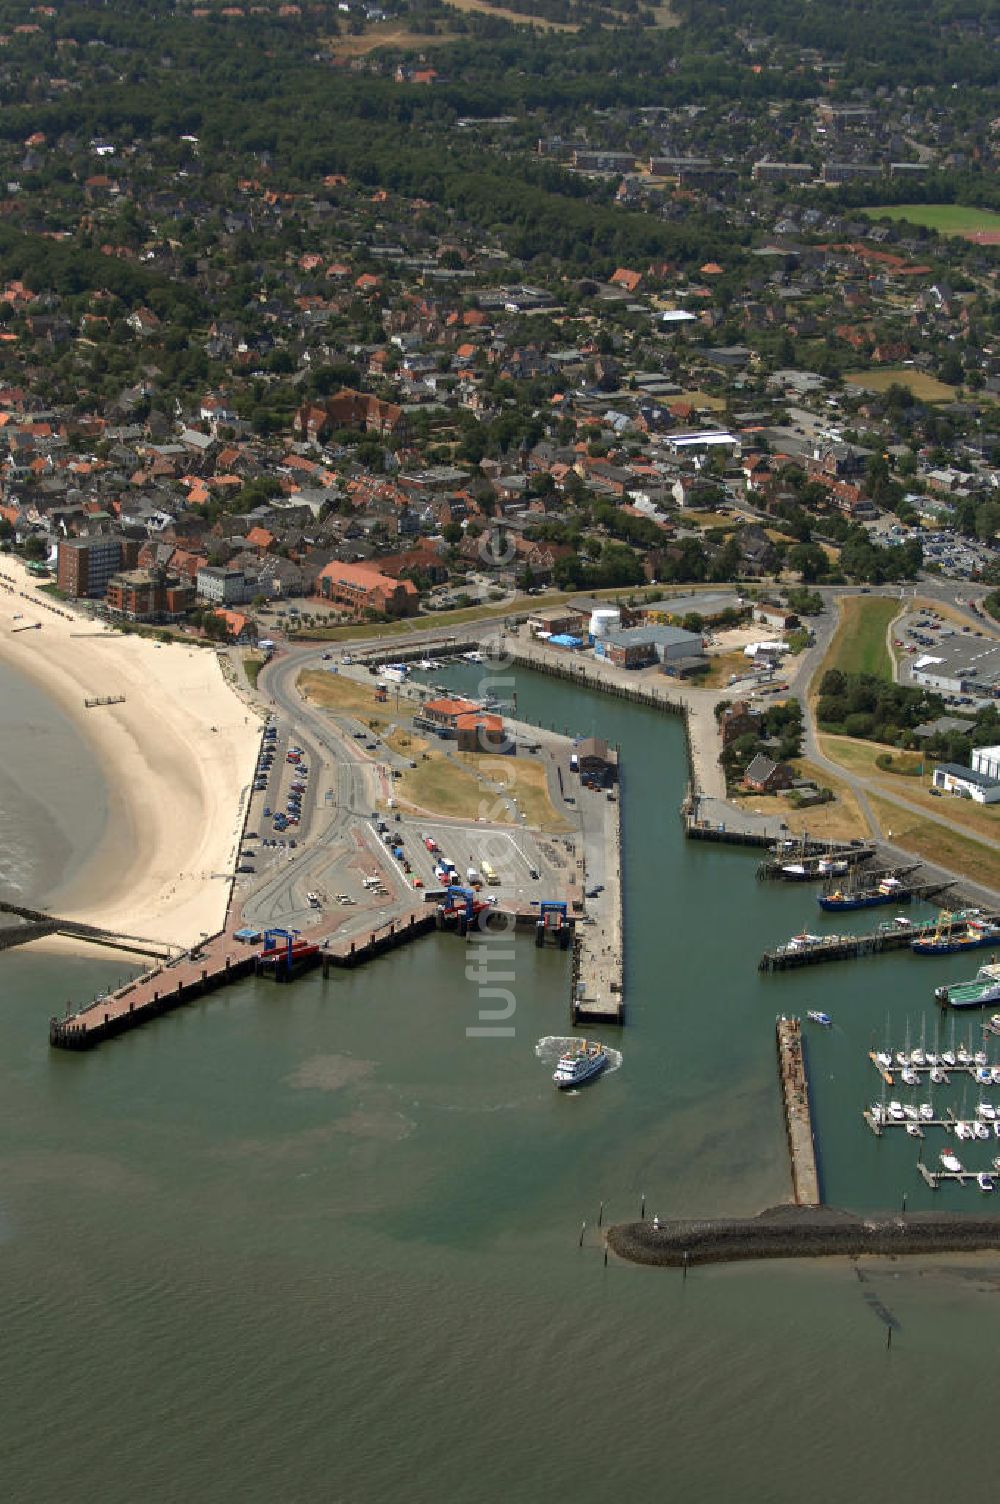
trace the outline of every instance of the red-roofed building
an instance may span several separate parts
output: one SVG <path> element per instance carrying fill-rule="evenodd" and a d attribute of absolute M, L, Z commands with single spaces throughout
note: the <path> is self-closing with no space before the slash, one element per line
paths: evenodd
<path fill-rule="evenodd" d="M 239 612 L 220 607 L 214 610 L 213 615 L 225 622 L 229 639 L 238 644 L 248 644 L 256 642 L 256 630 L 250 618 Z"/>
<path fill-rule="evenodd" d="M 396 617 L 416 615 L 419 603 L 418 591 L 412 581 L 404 579 L 396 580 L 370 565 L 356 565 L 333 560 L 319 573 L 317 587 L 323 599 L 341 606 L 351 613 L 354 618 L 360 620 L 369 612 Z"/>

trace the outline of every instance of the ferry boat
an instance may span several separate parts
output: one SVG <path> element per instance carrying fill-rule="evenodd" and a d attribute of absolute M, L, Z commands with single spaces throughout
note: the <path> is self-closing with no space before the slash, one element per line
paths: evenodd
<path fill-rule="evenodd" d="M 558 1089 L 565 1089 L 579 1085 L 601 1072 L 608 1063 L 608 1057 L 601 1043 L 584 1040 L 560 1057 L 552 1079 Z"/>
<path fill-rule="evenodd" d="M 813 1022 L 826 1027 L 832 1026 L 832 1019 L 829 1014 L 820 1010 L 809 1010 L 806 1017 Z"/>
<path fill-rule="evenodd" d="M 839 888 L 830 893 L 818 895 L 818 903 L 823 910 L 829 912 L 861 909 L 885 905 L 901 901 L 905 895 L 904 886 L 898 878 L 886 877 L 880 881 L 876 888 L 869 890 L 847 891 Z"/>
<path fill-rule="evenodd" d="M 1000 925 L 986 919 L 961 915 L 942 914 L 933 929 L 915 937 L 911 942 L 912 953 L 922 955 L 946 955 L 1000 943 Z"/>
<path fill-rule="evenodd" d="M 941 1005 L 956 1008 L 982 1007 L 1000 1000 L 1000 965 L 992 963 L 980 968 L 976 978 L 972 981 L 943 985 L 935 988 L 935 997 Z"/>

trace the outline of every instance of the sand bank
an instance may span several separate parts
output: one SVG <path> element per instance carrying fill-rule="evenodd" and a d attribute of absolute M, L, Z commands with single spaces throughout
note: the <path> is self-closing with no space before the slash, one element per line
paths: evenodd
<path fill-rule="evenodd" d="M 96 751 L 110 786 L 108 827 L 85 868 L 71 883 L 45 896 L 48 906 L 58 914 L 140 937 L 186 946 L 221 927 L 231 885 L 222 875 L 234 872 L 246 793 L 251 782 L 259 737 L 259 720 L 226 684 L 215 651 L 183 644 L 159 646 L 139 636 L 124 636 L 38 591 L 19 561 L 0 555 L 0 587 L 13 580 L 14 590 L 0 589 L 0 656 L 56 700 Z M 125 703 L 85 708 L 85 699 L 120 695 Z M 15 630 L 39 621 L 39 630 Z"/>

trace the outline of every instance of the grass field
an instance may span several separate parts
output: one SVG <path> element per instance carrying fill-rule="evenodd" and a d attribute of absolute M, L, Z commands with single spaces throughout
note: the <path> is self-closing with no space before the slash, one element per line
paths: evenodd
<path fill-rule="evenodd" d="M 920 225 L 946 235 L 965 236 L 980 231 L 1000 231 L 1000 214 L 990 210 L 951 204 L 905 204 L 870 206 L 860 211 L 875 220 L 884 217 L 896 220 L 906 220 L 915 225 Z"/>
<path fill-rule="evenodd" d="M 456 39 L 456 34 L 443 30 L 439 33 L 433 34 L 408 29 L 395 21 L 369 24 L 360 35 L 344 35 L 328 38 L 326 46 L 331 57 L 343 60 L 361 57 L 381 48 L 391 48 L 398 51 L 422 51 L 431 46 L 440 46 Z"/>
<path fill-rule="evenodd" d="M 870 597 L 854 596 L 839 601 L 840 622 L 815 680 L 816 690 L 826 670 L 837 669 L 844 673 L 869 673 L 888 680 L 892 679 L 892 664 L 886 642 L 888 625 L 899 613 L 899 601 L 874 596 Z"/>
<path fill-rule="evenodd" d="M 486 0 L 447 0 L 447 3 L 462 12 L 475 12 L 500 18 L 514 24 L 533 26 L 540 30 L 574 33 L 580 29 L 577 24 L 551 21 L 539 16 L 523 13 L 486 3 Z"/>
<path fill-rule="evenodd" d="M 914 810 L 945 817 L 953 824 L 984 840 L 995 840 L 1000 832 L 1000 807 L 981 805 L 952 796 L 936 796 L 930 793 L 932 764 L 927 760 L 924 777 L 914 777 L 887 772 L 877 766 L 876 759 L 886 748 L 878 744 L 840 736 L 820 735 L 818 741 L 823 754 L 850 772 L 864 777 L 872 791 L 882 789 L 907 802 Z M 919 755 L 893 753 L 894 758 L 905 758 L 911 766 L 919 766 L 922 760 Z"/>
<path fill-rule="evenodd" d="M 953 400 L 957 389 L 940 381 L 924 372 L 908 367 L 881 367 L 877 369 L 844 373 L 844 380 L 849 384 L 877 392 L 883 392 L 893 385 L 903 386 L 909 390 L 916 399 L 928 402 L 943 402 Z"/>
<path fill-rule="evenodd" d="M 1000 851 L 957 832 L 953 832 L 915 812 L 911 813 L 897 805 L 873 794 L 870 798 L 873 809 L 887 837 L 892 843 L 925 859 L 960 874 L 969 880 L 1000 891 Z"/>

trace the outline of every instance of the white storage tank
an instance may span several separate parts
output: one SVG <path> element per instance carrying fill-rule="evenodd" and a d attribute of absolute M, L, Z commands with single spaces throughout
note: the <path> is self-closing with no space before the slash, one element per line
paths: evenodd
<path fill-rule="evenodd" d="M 606 637 L 620 626 L 621 620 L 621 612 L 619 608 L 596 608 L 591 614 L 589 631 L 591 638 L 595 641 Z"/>

